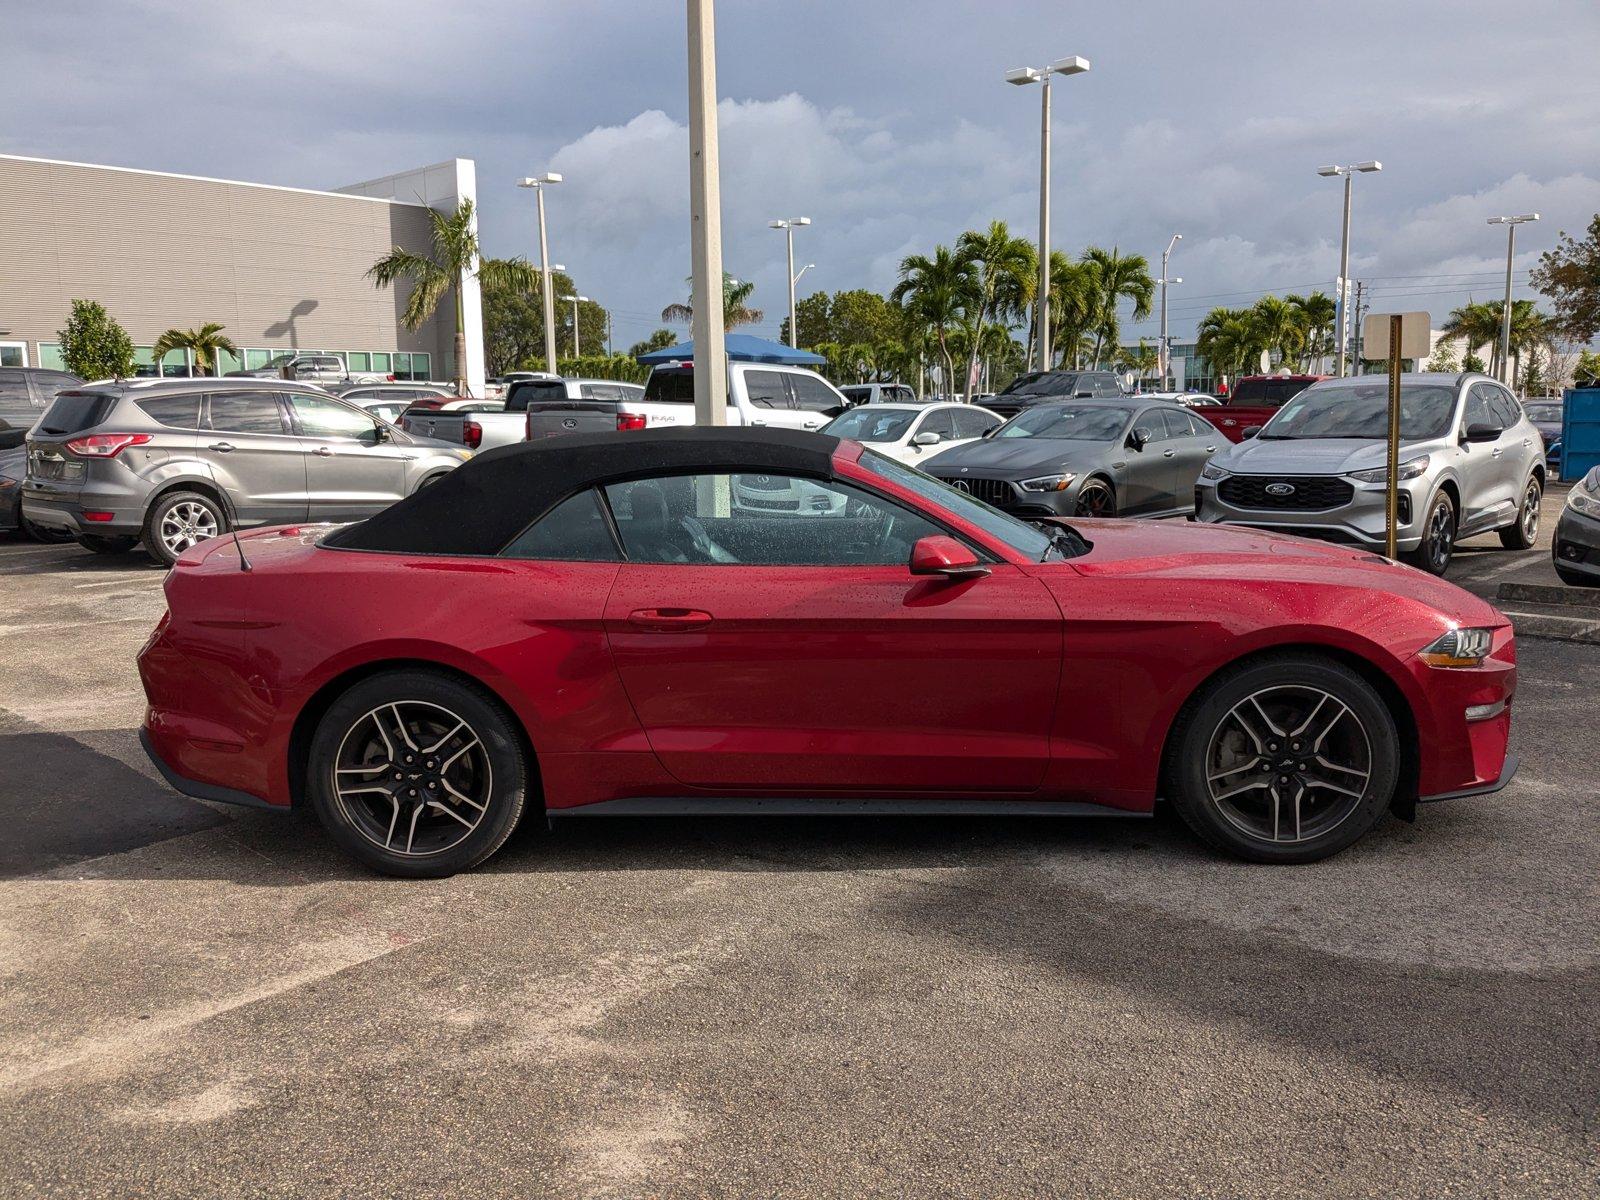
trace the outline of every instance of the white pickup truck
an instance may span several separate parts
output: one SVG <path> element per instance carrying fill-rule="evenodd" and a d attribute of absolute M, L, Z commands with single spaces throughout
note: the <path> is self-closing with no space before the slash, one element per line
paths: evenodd
<path fill-rule="evenodd" d="M 820 375 L 802 368 L 751 362 L 729 362 L 727 424 L 817 430 L 851 406 L 848 400 Z M 691 425 L 695 422 L 692 366 L 685 365 L 656 366 L 647 381 L 642 399 L 625 399 L 617 405 L 616 429 L 625 430 Z"/>

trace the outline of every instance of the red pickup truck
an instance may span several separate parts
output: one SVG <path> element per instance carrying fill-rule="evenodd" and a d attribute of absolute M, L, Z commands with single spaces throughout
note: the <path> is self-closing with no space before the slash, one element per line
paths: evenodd
<path fill-rule="evenodd" d="M 1222 432 L 1223 436 L 1235 443 L 1243 440 L 1246 430 L 1263 426 L 1284 403 L 1314 383 L 1329 377 L 1321 375 L 1258 375 L 1239 378 L 1221 404 L 1202 410 L 1202 414 Z"/>

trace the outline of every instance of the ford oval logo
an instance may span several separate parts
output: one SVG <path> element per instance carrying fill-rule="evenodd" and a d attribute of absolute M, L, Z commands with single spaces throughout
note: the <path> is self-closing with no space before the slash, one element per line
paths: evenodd
<path fill-rule="evenodd" d="M 1264 490 L 1266 494 L 1276 497 L 1286 497 L 1295 494 L 1296 490 L 1294 485 L 1283 482 L 1275 482 L 1265 486 Z"/>
<path fill-rule="evenodd" d="M 568 429 L 573 429 L 577 428 L 578 422 L 575 418 L 564 418 L 562 421 L 563 428 Z"/>

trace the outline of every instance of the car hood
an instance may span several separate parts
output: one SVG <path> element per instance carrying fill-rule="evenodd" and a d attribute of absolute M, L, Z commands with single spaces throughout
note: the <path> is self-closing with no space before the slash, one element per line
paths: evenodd
<path fill-rule="evenodd" d="M 989 438 L 952 448 L 919 465 L 924 472 L 936 474 L 964 468 L 1010 477 L 1065 467 L 1070 468 L 1087 461 L 1100 462 L 1117 446 L 1115 442 L 1033 438 Z"/>
<path fill-rule="evenodd" d="M 1489 603 L 1449 582 L 1367 551 L 1240 527 L 1185 522 L 1118 519 L 1096 520 L 1074 518 L 1066 522 L 1092 544 L 1091 551 L 1066 563 L 1085 576 L 1130 576 L 1212 580 L 1232 584 L 1251 581 L 1292 582 L 1360 588 L 1402 596 L 1441 611 L 1463 625 L 1504 625 L 1508 620 Z"/>
<path fill-rule="evenodd" d="M 1366 439 L 1329 439 L 1313 438 L 1277 440 L 1258 437 L 1232 446 L 1212 459 L 1213 465 L 1234 473 L 1249 474 L 1303 474 L 1332 475 L 1384 466 L 1388 457 L 1385 442 Z M 1414 441 L 1400 445 L 1400 458 L 1402 462 L 1428 450 L 1435 443 Z"/>

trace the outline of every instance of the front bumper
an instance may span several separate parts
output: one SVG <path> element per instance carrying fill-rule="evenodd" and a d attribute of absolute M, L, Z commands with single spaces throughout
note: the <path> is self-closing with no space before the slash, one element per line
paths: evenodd
<path fill-rule="evenodd" d="M 1281 476 L 1282 482 L 1292 484 L 1299 480 L 1341 480 L 1352 487 L 1351 499 L 1335 507 L 1309 510 L 1243 507 L 1223 500 L 1219 492 L 1220 481 L 1200 478 L 1195 485 L 1196 521 L 1241 525 L 1293 535 L 1379 549 L 1386 544 L 1387 513 L 1385 484 L 1360 483 L 1345 476 Z M 1399 484 L 1399 519 L 1396 544 L 1401 551 L 1414 551 L 1422 542 L 1424 516 L 1432 482 L 1425 476 Z"/>
<path fill-rule="evenodd" d="M 1078 493 L 1085 476 L 1080 475 L 1063 490 L 1046 492 L 1026 491 L 1010 479 L 989 475 L 929 472 L 942 482 L 973 495 L 996 508 L 1020 517 L 1068 517 L 1076 515 Z"/>
<path fill-rule="evenodd" d="M 1600 586 L 1600 520 L 1585 515 L 1568 506 L 1562 510 L 1552 541 L 1552 560 L 1558 574 L 1564 581 L 1581 585 Z"/>

